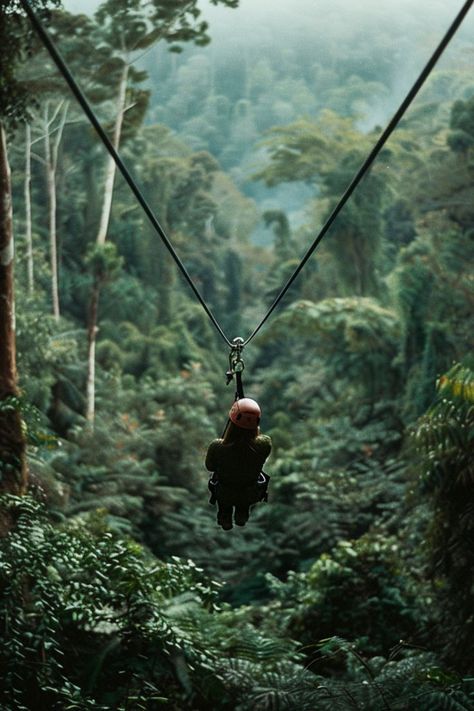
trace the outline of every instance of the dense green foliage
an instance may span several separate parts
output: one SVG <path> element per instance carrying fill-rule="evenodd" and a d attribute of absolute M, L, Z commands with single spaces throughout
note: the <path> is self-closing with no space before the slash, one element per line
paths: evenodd
<path fill-rule="evenodd" d="M 454 46 L 274 316 L 244 353 L 246 393 L 262 402 L 264 431 L 272 436 L 270 503 L 256 506 L 245 529 L 221 532 L 207 501 L 206 446 L 222 428 L 233 394 L 224 384 L 228 353 L 121 179 L 116 177 L 105 245 L 96 240 L 106 188 L 107 158 L 39 46 L 33 46 L 34 61 L 14 73 L 37 97 L 30 111 L 31 145 L 20 123 L 9 137 L 14 193 L 17 341 L 21 399 L 1 406 L 20 408 L 29 442 L 30 496 L 2 500 L 16 524 L 0 545 L 1 708 L 7 711 L 63 709 L 213 709 L 227 711 L 346 709 L 425 711 L 473 709 L 473 427 L 474 87 L 460 44 Z M 284 282 L 378 136 L 396 80 L 396 62 L 388 48 L 414 30 L 402 18 L 390 37 L 374 24 L 367 27 L 368 38 L 352 37 L 342 48 L 329 28 L 335 9 L 321 23 L 318 51 L 299 32 L 280 54 L 247 42 L 244 62 L 222 44 L 203 49 L 211 33 L 192 3 L 120 1 L 120 14 L 106 1 L 95 18 L 53 12 L 50 27 L 105 127 L 113 133 L 120 81 L 128 66 L 120 150 L 200 290 L 230 337 L 250 331 Z M 56 228 L 59 313 L 52 314 L 52 223 Z M 46 136 L 58 144 L 53 180 Z M 91 373 L 94 380 L 95 418 L 87 418 Z M 151 32 L 146 12 L 153 14 L 158 34 Z"/>

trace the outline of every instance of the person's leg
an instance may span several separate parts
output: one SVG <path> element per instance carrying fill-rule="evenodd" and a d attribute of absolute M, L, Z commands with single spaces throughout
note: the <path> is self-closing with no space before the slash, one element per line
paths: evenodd
<path fill-rule="evenodd" d="M 249 518 L 249 504 L 244 504 L 240 503 L 242 504 L 237 505 L 235 509 L 235 514 L 234 518 L 236 525 L 243 526 L 246 524 Z"/>
<path fill-rule="evenodd" d="M 224 504 L 218 501 L 218 505 L 217 522 L 224 530 L 229 530 L 233 527 L 232 522 L 233 505 Z"/>

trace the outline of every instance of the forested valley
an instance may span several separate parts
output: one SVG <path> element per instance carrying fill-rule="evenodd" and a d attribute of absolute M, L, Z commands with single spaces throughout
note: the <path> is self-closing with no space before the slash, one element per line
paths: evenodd
<path fill-rule="evenodd" d="M 474 708 L 474 288 L 474 18 L 471 12 L 374 164 L 272 316 L 243 351 L 245 393 L 262 405 L 262 431 L 272 437 L 269 502 L 255 505 L 247 526 L 223 532 L 208 501 L 205 450 L 225 425 L 236 385 L 225 383 L 229 349 L 201 307 L 15 0 L 0 4 L 1 83 L 0 224 L 0 710 L 5 711 L 97 710 L 334 711 L 459 711 Z M 46 0 L 30 0 L 210 308 L 230 339 L 251 333 L 297 265 L 462 4 L 430 2 L 428 15 L 412 2 L 353 3 L 361 12 L 343 22 L 345 2 L 321 3 L 311 16 L 277 3 L 266 25 L 247 32 L 253 14 L 247 2 L 216 0 L 201 8 L 195 0 L 104 0 L 91 15 L 75 13 Z M 248 11 L 247 25 L 236 18 Z"/>

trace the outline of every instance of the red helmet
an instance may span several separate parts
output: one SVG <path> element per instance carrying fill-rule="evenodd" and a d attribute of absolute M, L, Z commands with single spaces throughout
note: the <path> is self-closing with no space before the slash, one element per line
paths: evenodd
<path fill-rule="evenodd" d="M 260 421 L 261 410 L 258 404 L 255 400 L 248 398 L 242 398 L 235 401 L 229 413 L 230 420 L 238 427 L 246 429 L 257 429 Z"/>

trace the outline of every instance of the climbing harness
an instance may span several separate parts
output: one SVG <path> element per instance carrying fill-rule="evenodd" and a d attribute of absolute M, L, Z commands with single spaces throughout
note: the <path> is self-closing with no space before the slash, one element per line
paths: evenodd
<path fill-rule="evenodd" d="M 262 470 L 259 474 L 256 484 L 252 489 L 255 494 L 253 502 L 251 503 L 268 502 L 268 489 L 271 476 Z M 209 479 L 208 484 L 208 488 L 210 493 L 209 504 L 211 505 L 215 505 L 217 501 L 217 497 L 219 490 L 219 476 L 217 472 L 214 472 Z"/>
<path fill-rule="evenodd" d="M 176 264 L 199 302 L 220 335 L 235 354 L 240 356 L 242 348 L 250 342 L 260 330 L 278 305 L 334 222 L 348 200 L 368 170 L 405 113 L 466 16 L 474 0 L 466 0 L 459 12 L 434 51 L 430 58 L 371 151 L 355 175 L 298 265 L 247 340 L 236 339 L 231 342 L 197 288 L 162 227 L 95 115 L 88 102 L 51 39 L 27 0 L 19 0 L 21 5 L 46 48 L 103 143 L 159 236 L 170 253 Z M 239 387 L 238 371 L 231 365 L 230 370 Z M 242 343 L 235 344 L 236 340 Z"/>

